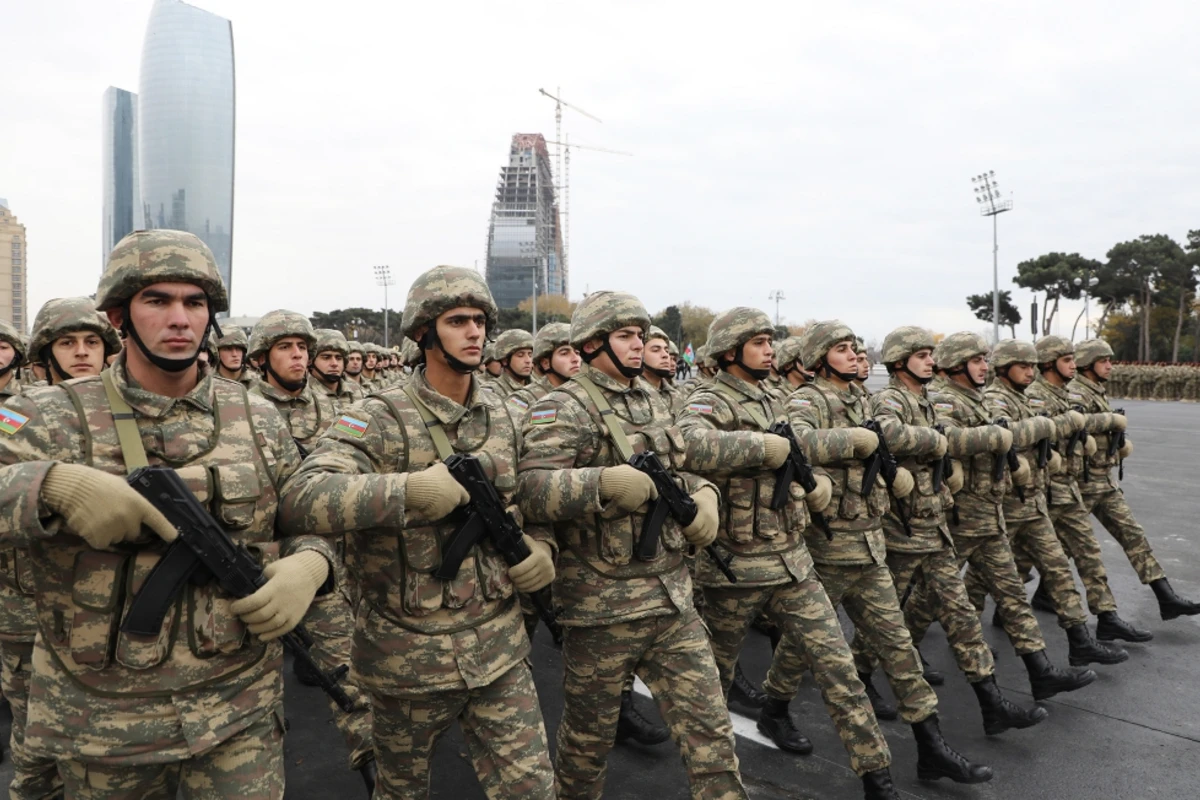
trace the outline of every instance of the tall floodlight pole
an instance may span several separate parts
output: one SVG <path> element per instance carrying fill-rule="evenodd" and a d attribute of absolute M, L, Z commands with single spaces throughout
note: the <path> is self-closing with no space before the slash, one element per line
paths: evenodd
<path fill-rule="evenodd" d="M 377 285 L 382 286 L 384 290 L 384 348 L 389 347 L 388 301 L 388 287 L 394 285 L 390 270 L 390 266 L 384 265 L 373 267 Z"/>
<path fill-rule="evenodd" d="M 768 300 L 773 300 L 775 303 L 775 325 L 777 329 L 780 325 L 779 304 L 780 302 L 786 299 L 783 290 L 773 290 L 768 296 Z"/>
<path fill-rule="evenodd" d="M 998 283 L 998 231 L 997 216 L 1013 208 L 1012 199 L 1002 200 L 994 170 L 972 177 L 977 202 L 980 206 L 981 216 L 990 216 L 993 220 L 993 312 L 994 342 L 999 342 L 999 333 L 1000 301 Z"/>

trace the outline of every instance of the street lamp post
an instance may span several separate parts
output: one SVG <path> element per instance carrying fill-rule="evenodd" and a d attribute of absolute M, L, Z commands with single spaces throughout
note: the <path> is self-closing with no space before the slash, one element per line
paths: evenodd
<path fill-rule="evenodd" d="M 1084 292 L 1085 302 L 1084 312 L 1085 320 L 1085 338 L 1089 335 L 1090 325 L 1090 313 L 1089 309 L 1090 297 L 1090 290 L 1094 288 L 1098 283 L 1098 278 L 1085 271 L 1086 278 L 1080 277 L 1074 278 L 1072 282 L 1077 287 L 1082 287 Z M 1075 326 L 1073 326 L 1072 335 L 1072 340 L 1074 340 L 1075 332 Z M 1078 317 L 1075 324 L 1077 327 Z"/>
<path fill-rule="evenodd" d="M 775 303 L 775 327 L 778 328 L 780 324 L 779 305 L 780 302 L 786 299 L 783 291 L 778 289 L 772 291 L 768 296 L 768 300 L 773 300 Z"/>
<path fill-rule="evenodd" d="M 972 177 L 977 203 L 981 206 L 980 211 L 982 216 L 990 216 L 993 220 L 993 312 L 994 342 L 999 342 L 999 326 L 1000 308 L 998 281 L 998 233 L 997 216 L 1013 208 L 1012 199 L 1002 200 L 994 170 Z"/>
<path fill-rule="evenodd" d="M 388 298 L 388 287 L 394 285 L 390 270 L 390 265 L 373 266 L 377 285 L 382 286 L 384 290 L 384 346 L 386 349 L 389 345 Z"/>

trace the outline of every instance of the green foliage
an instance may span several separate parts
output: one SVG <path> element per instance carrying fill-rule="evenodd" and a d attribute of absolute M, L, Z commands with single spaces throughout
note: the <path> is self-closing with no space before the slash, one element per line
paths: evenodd
<path fill-rule="evenodd" d="M 1043 336 L 1049 333 L 1061 299 L 1078 300 L 1082 295 L 1085 282 L 1088 276 L 1097 272 L 1101 266 L 1100 262 L 1085 258 L 1077 253 L 1068 254 L 1053 252 L 1018 264 L 1018 274 L 1013 280 L 1017 285 L 1045 295 L 1041 304 L 1042 312 L 1041 328 Z"/>
<path fill-rule="evenodd" d="M 382 309 L 350 308 L 324 312 L 314 312 L 309 319 L 314 328 L 330 328 L 342 332 L 348 340 L 380 344 L 384 344 L 384 315 Z M 403 312 L 396 310 L 391 310 L 388 315 L 389 340 L 392 345 L 398 343 L 402 336 L 400 326 Z"/>
<path fill-rule="evenodd" d="M 681 349 L 686 347 L 687 342 L 683 341 L 683 320 L 678 306 L 670 305 L 652 317 L 653 323 L 663 330 Z"/>
<path fill-rule="evenodd" d="M 1012 302 L 1011 291 L 1005 290 L 999 292 L 1000 325 L 1009 326 L 1011 338 L 1016 338 L 1015 327 L 1022 319 L 1020 312 Z M 993 295 L 990 291 L 982 294 L 970 295 L 965 299 L 971 311 L 977 318 L 986 322 L 993 322 Z"/>

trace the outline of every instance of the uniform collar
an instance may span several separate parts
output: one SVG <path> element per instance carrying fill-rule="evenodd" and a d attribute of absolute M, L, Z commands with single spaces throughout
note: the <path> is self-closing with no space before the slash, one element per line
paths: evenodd
<path fill-rule="evenodd" d="M 1065 387 L 1059 387 L 1038 375 L 1034 385 L 1040 387 L 1044 390 L 1049 392 L 1060 399 L 1069 399 L 1069 390 Z"/>
<path fill-rule="evenodd" d="M 1106 394 L 1106 389 L 1102 384 L 1087 377 L 1080 372 L 1076 376 L 1073 380 L 1078 382 L 1091 391 L 1102 396 Z"/>
<path fill-rule="evenodd" d="M 760 383 L 751 383 L 732 375 L 725 370 L 721 370 L 717 375 L 716 382 L 720 383 L 754 400 L 761 400 L 765 395 Z"/>
<path fill-rule="evenodd" d="M 856 384 L 851 382 L 846 390 L 842 390 L 825 377 L 818 374 L 814 380 L 809 384 L 827 393 L 833 394 L 836 397 L 844 404 L 857 404 L 862 398 L 862 390 L 858 388 Z"/>
<path fill-rule="evenodd" d="M 578 374 L 589 378 L 593 383 L 607 391 L 622 394 L 629 394 L 635 391 L 644 394 L 648 394 L 649 384 L 642 380 L 635 379 L 630 382 L 615 379 L 600 370 L 584 365 Z"/>
<path fill-rule="evenodd" d="M 259 378 L 256 383 L 259 393 L 278 404 L 297 404 L 306 405 L 313 402 L 313 390 L 311 381 L 307 382 L 299 394 L 294 396 L 273 386 L 265 379 Z"/>
<path fill-rule="evenodd" d="M 427 381 L 423 365 L 412 376 L 407 386 L 413 390 L 418 398 L 443 425 L 454 425 L 470 411 L 473 411 L 483 405 L 482 389 L 479 380 L 472 374 L 471 385 L 465 407 L 438 392 Z"/>
<path fill-rule="evenodd" d="M 131 408 L 143 416 L 153 418 L 162 418 L 170 414 L 178 404 L 190 405 L 201 411 L 211 413 L 214 406 L 213 401 L 214 381 L 212 372 L 202 366 L 199 370 L 200 378 L 195 388 L 181 398 L 173 398 L 153 393 L 141 387 L 126 371 L 125 353 L 122 351 L 109 369 L 115 387 Z"/>

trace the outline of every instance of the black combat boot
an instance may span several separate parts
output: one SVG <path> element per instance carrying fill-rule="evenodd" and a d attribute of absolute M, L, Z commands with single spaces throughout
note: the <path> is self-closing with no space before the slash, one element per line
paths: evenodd
<path fill-rule="evenodd" d="M 872 674 L 859 672 L 858 676 L 863 683 L 865 691 L 874 711 L 877 720 L 891 721 L 898 719 L 898 711 L 895 705 L 886 700 L 874 686 L 872 680 Z"/>
<path fill-rule="evenodd" d="M 989 766 L 973 764 L 950 747 L 941 734 L 937 714 L 932 714 L 924 720 L 911 725 L 918 748 L 918 778 L 922 780 L 937 780 L 946 776 L 955 782 L 970 784 L 988 782 L 994 776 Z"/>
<path fill-rule="evenodd" d="M 1046 587 L 1046 580 L 1043 578 L 1039 580 L 1037 588 L 1030 601 L 1030 604 L 1033 609 L 1051 613 L 1056 613 L 1056 607 Z"/>
<path fill-rule="evenodd" d="M 1096 639 L 1103 641 L 1121 640 L 1138 643 L 1151 641 L 1154 637 L 1151 632 L 1137 628 L 1127 621 L 1119 617 L 1118 613 L 1114 611 L 1103 611 L 1099 613 L 1096 634 Z"/>
<path fill-rule="evenodd" d="M 865 800 L 901 800 L 895 788 L 888 767 L 863 774 L 862 778 Z"/>
<path fill-rule="evenodd" d="M 1151 582 L 1150 586 L 1159 602 L 1161 618 L 1165 620 L 1171 620 L 1180 616 L 1200 614 L 1200 603 L 1189 601 L 1179 597 L 1169 583 L 1168 579 L 1164 577 Z"/>
<path fill-rule="evenodd" d="M 373 797 L 378 775 L 376 760 L 373 757 L 358 769 L 361 775 L 368 792 L 368 798 Z"/>
<path fill-rule="evenodd" d="M 991 619 L 991 623 L 994 627 L 1001 628 L 1005 627 L 1001 616 L 999 604 L 996 604 Z"/>
<path fill-rule="evenodd" d="M 923 676 L 927 683 L 933 686 L 942 686 L 945 682 L 945 674 L 933 668 L 918 649 L 918 653 L 920 657 L 923 669 Z"/>
<path fill-rule="evenodd" d="M 806 755 L 812 752 L 813 748 L 811 741 L 798 731 L 789 710 L 789 702 L 769 696 L 760 714 L 757 723 L 758 730 L 769 737 L 780 749 L 802 755 Z"/>
<path fill-rule="evenodd" d="M 1064 670 L 1054 666 L 1049 659 L 1044 649 L 1036 652 L 1022 655 L 1021 657 L 1026 667 L 1034 700 L 1039 701 L 1051 698 L 1059 693 L 1075 691 L 1096 681 L 1097 675 L 1093 670 Z"/>
<path fill-rule="evenodd" d="M 306 686 L 313 687 L 320 685 L 320 679 L 312 666 L 306 661 L 298 659 L 293 662 L 293 674 L 300 683 Z"/>
<path fill-rule="evenodd" d="M 1066 629 L 1069 645 L 1069 665 L 1074 666 L 1082 666 L 1092 663 L 1109 665 L 1118 664 L 1128 660 L 1128 653 L 1118 646 L 1102 644 L 1095 641 L 1085 623 L 1080 623 Z"/>
<path fill-rule="evenodd" d="M 999 734 L 1011 728 L 1021 729 L 1031 727 L 1045 720 L 1048 716 L 1048 710 L 1037 706 L 1027 711 L 1011 702 L 1004 697 L 996 683 L 994 675 L 991 675 L 971 685 L 977 696 L 983 718 L 985 734 L 990 736 Z"/>
<path fill-rule="evenodd" d="M 728 697 L 728 705 L 736 703 L 743 707 L 759 710 L 766 704 L 768 697 L 766 693 L 756 686 L 745 676 L 739 663 L 735 667 L 735 673 Z"/>
<path fill-rule="evenodd" d="M 657 725 L 646 718 L 637 708 L 633 700 L 632 691 L 628 690 L 622 693 L 622 699 L 616 739 L 618 743 L 630 740 L 638 744 L 648 746 L 660 744 L 670 739 L 670 733 L 667 727 L 663 725 Z"/>

